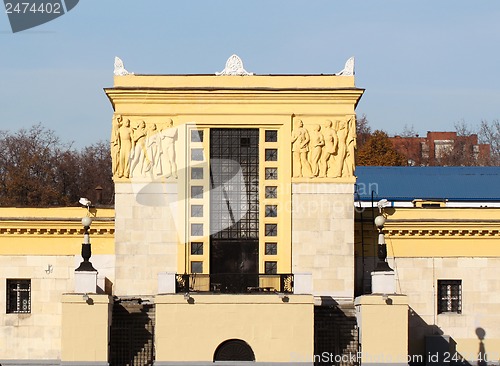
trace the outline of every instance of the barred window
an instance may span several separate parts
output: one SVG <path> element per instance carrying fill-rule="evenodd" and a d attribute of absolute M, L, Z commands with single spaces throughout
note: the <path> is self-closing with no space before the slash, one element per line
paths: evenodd
<path fill-rule="evenodd" d="M 7 308 L 6 313 L 31 313 L 31 279 L 7 279 Z"/>
<path fill-rule="evenodd" d="M 438 280 L 438 314 L 444 313 L 448 312 L 460 314 L 462 313 L 462 280 Z"/>
<path fill-rule="evenodd" d="M 266 130 L 265 133 L 265 142 L 277 142 L 277 138 L 278 138 L 277 134 L 277 130 Z"/>
<path fill-rule="evenodd" d="M 203 242 L 192 242 L 191 245 L 191 254 L 194 255 L 203 255 Z"/>
<path fill-rule="evenodd" d="M 277 262 L 275 261 L 266 261 L 265 264 L 265 274 L 277 274 Z"/>

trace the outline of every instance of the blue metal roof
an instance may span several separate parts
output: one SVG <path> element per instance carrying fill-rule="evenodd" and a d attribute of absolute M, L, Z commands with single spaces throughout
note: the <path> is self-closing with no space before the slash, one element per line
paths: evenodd
<path fill-rule="evenodd" d="M 368 166 L 358 166 L 355 173 L 357 177 L 355 200 L 370 201 L 372 198 L 372 190 L 374 199 L 378 200 L 384 198 L 390 201 L 411 201 L 415 199 L 430 199 L 456 201 L 500 201 L 500 167 L 390 167 Z"/>

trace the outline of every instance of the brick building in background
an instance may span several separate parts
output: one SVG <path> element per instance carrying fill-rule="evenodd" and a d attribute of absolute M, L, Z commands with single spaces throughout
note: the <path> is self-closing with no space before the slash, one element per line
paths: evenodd
<path fill-rule="evenodd" d="M 426 137 L 420 137 L 418 134 L 414 137 L 404 137 L 396 135 L 390 139 L 393 144 L 396 151 L 406 157 L 409 165 L 414 166 L 453 165 L 488 165 L 490 156 L 490 144 L 479 144 L 477 134 L 473 134 L 466 136 L 461 136 L 454 132 L 434 132 L 428 131 Z"/>

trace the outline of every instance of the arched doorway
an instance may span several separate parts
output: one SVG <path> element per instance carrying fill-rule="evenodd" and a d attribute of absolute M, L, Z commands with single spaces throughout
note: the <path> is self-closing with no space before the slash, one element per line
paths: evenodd
<path fill-rule="evenodd" d="M 222 342 L 217 348 L 214 354 L 214 362 L 219 361 L 255 361 L 255 357 L 254 353 L 252 349 L 245 341 L 237 339 L 232 339 Z"/>

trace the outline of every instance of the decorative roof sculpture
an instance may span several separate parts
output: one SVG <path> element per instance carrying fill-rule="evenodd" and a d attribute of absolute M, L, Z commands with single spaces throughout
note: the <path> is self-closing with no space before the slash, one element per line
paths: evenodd
<path fill-rule="evenodd" d="M 345 64 L 344 69 L 334 75 L 338 76 L 354 76 L 355 72 L 354 71 L 355 58 L 353 57 L 352 57 L 348 59 Z"/>
<path fill-rule="evenodd" d="M 245 70 L 243 66 L 243 63 L 240 57 L 235 54 L 234 54 L 229 57 L 227 61 L 224 69 L 220 72 L 216 72 L 216 75 L 218 76 L 233 75 L 246 76 L 255 75 L 252 73 L 250 73 Z"/>
<path fill-rule="evenodd" d="M 129 72 L 124 68 L 124 64 L 122 60 L 118 57 L 115 57 L 114 66 L 114 75 L 117 76 L 134 75 L 134 73 L 133 72 Z"/>

